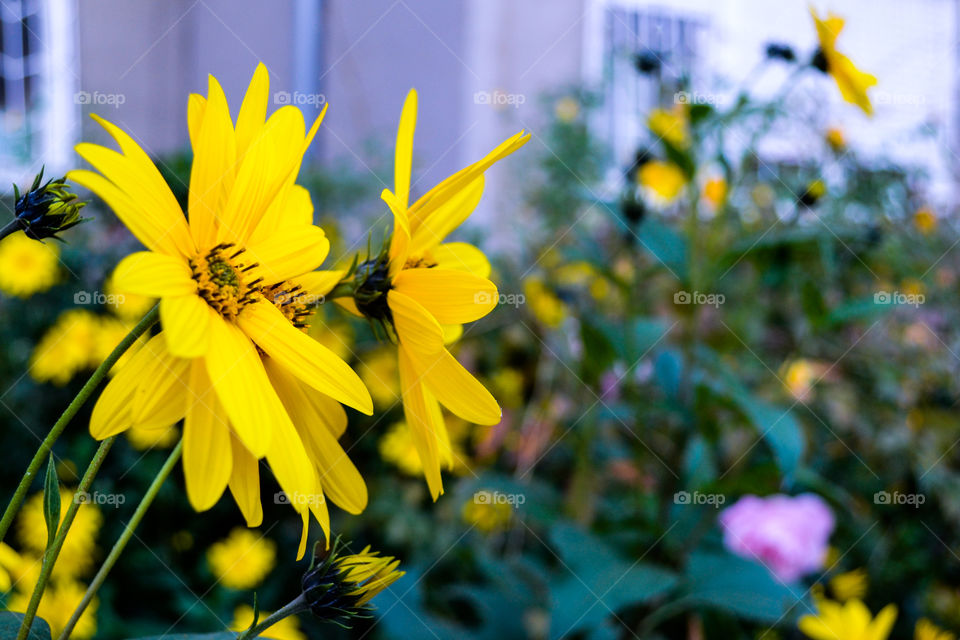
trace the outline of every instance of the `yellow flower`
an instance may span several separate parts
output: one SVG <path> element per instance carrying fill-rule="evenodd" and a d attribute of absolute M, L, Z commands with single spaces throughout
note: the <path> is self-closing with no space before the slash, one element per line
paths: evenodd
<path fill-rule="evenodd" d="M 34 584 L 38 576 L 41 563 L 39 559 L 20 554 L 8 545 L 0 541 L 0 593 L 6 593 L 23 580 L 30 586 Z"/>
<path fill-rule="evenodd" d="M 864 569 L 860 568 L 851 571 L 839 574 L 832 578 L 829 583 L 830 589 L 835 598 L 841 602 L 853 599 L 863 599 L 866 595 L 868 589 L 869 581 L 867 572 Z"/>
<path fill-rule="evenodd" d="M 307 640 L 307 636 L 300 630 L 299 622 L 296 616 L 288 616 L 280 620 L 262 632 L 257 636 L 277 640 Z M 254 609 L 248 605 L 240 605 L 235 609 L 233 619 L 229 626 L 230 630 L 238 632 L 246 631 L 254 622 Z M 272 613 L 261 610 L 259 621 L 265 620 Z"/>
<path fill-rule="evenodd" d="M 148 250 L 127 256 L 113 273 L 117 291 L 160 299 L 161 332 L 138 351 L 105 388 L 91 414 L 90 432 L 100 440 L 135 426 L 163 427 L 184 419 L 183 461 L 188 499 L 198 512 L 214 506 L 228 485 L 249 526 L 262 523 L 258 460 L 264 457 L 304 523 L 299 555 L 304 554 L 310 513 L 329 531 L 329 515 L 324 493 L 353 514 L 365 508 L 367 497 L 363 480 L 337 442 L 347 420 L 339 401 L 371 415 L 373 402 L 359 378 L 346 363 L 303 331 L 309 312 L 309 274 L 325 259 L 330 244 L 321 229 L 313 225 L 309 192 L 294 183 L 305 152 L 322 119 L 325 109 L 307 132 L 301 111 L 288 104 L 267 117 L 269 74 L 261 63 L 254 73 L 234 126 L 225 96 L 216 78 L 210 77 L 207 97 L 191 95 L 188 105 L 188 127 L 193 151 L 187 220 L 154 163 L 129 135 L 102 118 L 96 118 L 120 146 L 122 153 L 88 143 L 79 144 L 76 151 L 101 172 L 75 170 L 67 177 L 100 196 Z"/>
<path fill-rule="evenodd" d="M 276 543 L 254 531 L 237 527 L 232 530 L 227 538 L 211 545 L 207 552 L 206 557 L 212 571 L 218 582 L 229 588 L 240 590 L 252 588 L 260 584 L 275 566 L 276 554 Z"/>
<path fill-rule="evenodd" d="M 802 616 L 797 624 L 800 631 L 813 640 L 887 640 L 897 615 L 897 607 L 891 604 L 883 608 L 874 619 L 868 608 L 859 599 L 852 599 L 843 604 L 827 600 L 819 600 L 817 604 L 818 614 Z"/>
<path fill-rule="evenodd" d="M 501 418 L 501 410 L 495 399 L 448 351 L 445 344 L 459 333 L 459 326 L 482 318 L 496 306 L 499 298 L 496 286 L 488 280 L 490 265 L 485 255 L 472 244 L 442 241 L 474 211 L 484 190 L 484 173 L 491 165 L 523 146 L 530 136 L 521 131 L 500 144 L 484 158 L 443 180 L 411 205 L 409 201 L 414 132 L 417 113 L 417 92 L 411 89 L 405 101 L 397 136 L 394 191 L 386 189 L 380 194 L 394 215 L 394 227 L 387 250 L 358 266 L 353 297 L 338 301 L 352 312 L 379 323 L 387 331 L 394 331 L 398 346 L 398 367 L 405 417 L 413 435 L 432 497 L 436 499 L 443 491 L 440 465 L 453 466 L 447 430 L 440 407 L 474 424 L 497 424 Z M 326 293 L 340 275 L 321 274 L 327 278 L 327 291 L 317 290 L 311 293 Z"/>
<path fill-rule="evenodd" d="M 51 328 L 46 332 L 37 344 L 32 353 L 29 372 L 32 378 L 39 382 L 50 382 L 59 386 L 66 384 L 76 373 L 90 367 L 92 359 L 99 346 L 99 319 L 96 314 L 85 310 L 73 309 L 62 313 Z"/>
<path fill-rule="evenodd" d="M 840 152 L 845 148 L 846 144 L 844 133 L 839 127 L 832 127 L 827 129 L 825 136 L 825 140 L 834 152 Z"/>
<path fill-rule="evenodd" d="M 922 207 L 914 213 L 913 221 L 915 228 L 923 234 L 928 235 L 936 231 L 938 224 L 938 220 L 934 212 L 928 207 Z"/>
<path fill-rule="evenodd" d="M 397 381 L 398 374 L 396 357 L 389 348 L 378 348 L 366 354 L 362 359 L 359 369 L 360 376 L 370 392 L 376 404 L 384 408 L 391 407 L 400 397 L 399 383 Z"/>
<path fill-rule="evenodd" d="M 389 556 L 381 556 L 376 552 L 371 552 L 368 545 L 358 554 L 348 555 L 338 558 L 334 565 L 339 569 L 341 579 L 347 588 L 345 594 L 356 599 L 354 603 L 354 607 L 363 607 L 373 598 L 406 573 L 398 571 L 399 561 Z"/>
<path fill-rule="evenodd" d="M 114 277 L 111 275 L 104 284 L 104 291 L 108 308 L 122 319 L 136 322 L 156 304 L 156 298 L 128 293 L 122 293 L 117 290 Z"/>
<path fill-rule="evenodd" d="M 37 610 L 37 616 L 49 624 L 52 636 L 56 637 L 61 633 L 86 592 L 86 586 L 73 580 L 58 580 L 49 582 Z M 82 640 L 93 637 L 97 631 L 96 614 L 99 599 L 94 598 L 81 616 L 70 637 Z M 25 585 L 26 590 L 16 592 L 8 598 L 7 607 L 10 611 L 25 612 L 29 603 L 33 585 Z"/>
<path fill-rule="evenodd" d="M 49 289 L 59 280 L 59 248 L 52 242 L 46 243 L 28 238 L 21 230 L 0 241 L 0 291 L 8 295 L 26 298 Z"/>
<path fill-rule="evenodd" d="M 808 399 L 812 395 L 813 387 L 825 371 L 825 367 L 817 362 L 801 358 L 793 361 L 787 366 L 783 379 L 785 385 L 792 396 L 801 401 Z"/>
<path fill-rule="evenodd" d="M 664 109 L 654 109 L 648 117 L 647 123 L 650 130 L 657 137 L 664 140 L 677 149 L 683 149 L 689 147 L 689 128 L 686 110 L 681 104 L 674 109 L 669 111 Z"/>
<path fill-rule="evenodd" d="M 492 533 L 505 530 L 512 519 L 513 513 L 513 508 L 510 504 L 503 502 L 477 501 L 476 496 L 486 492 L 480 492 L 463 504 L 462 514 L 463 520 L 484 533 Z"/>
<path fill-rule="evenodd" d="M 847 56 L 837 51 L 836 41 L 844 26 L 844 19 L 831 13 L 823 20 L 819 18 L 812 6 L 810 11 L 816 26 L 819 43 L 819 53 L 822 58 L 823 70 L 834 78 L 844 100 L 859 107 L 868 115 L 872 115 L 873 108 L 866 90 L 878 83 L 874 76 L 859 70 Z"/>
<path fill-rule="evenodd" d="M 726 200 L 727 194 L 727 184 L 724 179 L 719 177 L 707 180 L 703 188 L 703 199 L 715 210 L 719 210 L 723 205 Z"/>
<path fill-rule="evenodd" d="M 555 103 L 554 109 L 556 118 L 562 122 L 567 123 L 573 122 L 578 116 L 580 112 L 580 103 L 574 98 L 568 96 L 560 99 Z"/>
<path fill-rule="evenodd" d="M 563 322 L 567 314 L 566 305 L 553 293 L 542 279 L 532 275 L 524 281 L 524 291 L 526 302 L 534 316 L 539 322 L 552 329 L 558 328 Z"/>
<path fill-rule="evenodd" d="M 950 632 L 940 629 L 928 619 L 922 617 L 917 623 L 915 627 L 914 640 L 956 640 L 956 635 Z"/>
<path fill-rule="evenodd" d="M 409 428 L 405 422 L 397 422 L 391 426 L 387 432 L 380 438 L 378 447 L 381 458 L 385 461 L 394 465 L 402 472 L 408 475 L 417 476 L 423 472 L 423 466 Z"/>
<path fill-rule="evenodd" d="M 93 568 L 96 551 L 96 538 L 103 521 L 102 514 L 97 506 L 88 502 L 79 507 L 72 525 L 66 537 L 57 562 L 54 566 L 52 573 L 54 578 L 77 578 L 85 575 Z M 43 506 L 43 493 L 36 493 L 25 502 L 17 520 L 17 535 L 22 549 L 39 556 L 44 552 L 47 539 L 47 532 Z M 74 492 L 61 487 L 61 519 L 64 517 L 74 498 Z"/>
<path fill-rule="evenodd" d="M 130 428 L 125 432 L 126 438 L 134 449 L 141 450 L 145 450 L 157 448 L 162 449 L 166 449 L 171 447 L 176 444 L 180 436 L 179 431 L 176 427 L 171 425 L 166 427 L 155 428 L 143 427 L 138 425 Z"/>
<path fill-rule="evenodd" d="M 524 378 L 522 371 L 512 368 L 503 368 L 494 373 L 491 378 L 491 382 L 493 386 L 497 391 L 502 403 L 509 408 L 518 408 L 523 404 Z"/>
<path fill-rule="evenodd" d="M 652 161 L 642 165 L 637 174 L 638 183 L 647 190 L 658 200 L 666 204 L 674 201 L 680 194 L 686 182 L 686 178 L 680 168 L 670 162 Z"/>

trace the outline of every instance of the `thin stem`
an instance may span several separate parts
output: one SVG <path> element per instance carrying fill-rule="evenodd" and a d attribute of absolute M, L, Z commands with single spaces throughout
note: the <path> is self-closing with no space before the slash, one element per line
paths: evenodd
<path fill-rule="evenodd" d="M 240 634 L 237 640 L 249 640 L 255 638 L 259 635 L 284 618 L 288 617 L 309 609 L 310 605 L 307 603 L 305 595 L 301 593 L 298 597 L 288 604 L 270 615 L 254 627 Z"/>
<path fill-rule="evenodd" d="M 23 228 L 21 222 L 19 218 L 15 218 L 0 229 L 0 240 L 10 235 Z"/>
<path fill-rule="evenodd" d="M 94 597 L 133 535 L 135 530 L 154 500 L 164 482 L 181 456 L 183 443 L 182 439 L 173 450 L 145 493 L 133 515 L 94 578 L 61 634 L 58 640 L 67 640 L 81 616 Z"/>
<path fill-rule="evenodd" d="M 72 419 L 93 393 L 116 362 L 136 340 L 159 320 L 159 307 L 155 306 L 152 310 L 148 312 L 107 357 L 94 372 L 65 410 L 46 436 L 30 463 L 0 521 L 0 542 L 2 542 L 23 502 L 35 476 L 46 459 L 54 443 Z"/>
<path fill-rule="evenodd" d="M 79 500 L 77 496 L 88 492 L 96 475 L 100 468 L 117 436 L 112 436 L 102 441 L 94 457 L 91 461 L 78 487 L 71 504 L 66 513 L 59 527 L 53 542 L 44 553 L 41 570 L 18 633 L 17 640 L 25 640 L 28 636 L 47 583 L 77 512 L 79 508 L 85 501 Z"/>

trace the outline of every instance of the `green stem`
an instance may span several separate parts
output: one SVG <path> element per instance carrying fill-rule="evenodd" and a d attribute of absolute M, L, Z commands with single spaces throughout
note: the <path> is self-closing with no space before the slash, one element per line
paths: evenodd
<path fill-rule="evenodd" d="M 91 461 L 78 487 L 71 504 L 60 525 L 53 542 L 45 551 L 39 576 L 27 608 L 16 640 L 25 640 L 28 636 L 47 583 L 77 512 L 79 508 L 85 501 L 76 499 L 78 495 L 87 494 L 95 477 L 115 440 L 117 436 L 113 436 L 102 441 L 94 457 Z M 59 495 L 54 498 L 59 500 Z"/>
<path fill-rule="evenodd" d="M 249 640 L 256 637 L 281 620 L 292 615 L 308 610 L 310 606 L 307 602 L 304 594 L 300 594 L 297 598 L 282 608 L 276 611 L 255 626 L 239 635 L 237 640 Z"/>
<path fill-rule="evenodd" d="M 182 439 L 173 450 L 145 493 L 133 515 L 94 578 L 61 634 L 58 640 L 67 640 L 85 610 L 96 594 L 132 537 L 135 530 L 154 500 L 164 482 L 181 456 L 183 443 Z"/>
<path fill-rule="evenodd" d="M 19 218 L 15 218 L 0 229 L 0 240 L 10 235 L 23 228 L 21 222 Z"/>
<path fill-rule="evenodd" d="M 47 458 L 54 443 L 68 424 L 90 397 L 117 361 L 137 339 L 159 320 L 159 307 L 155 305 L 124 338 L 94 372 L 65 410 L 46 436 L 30 463 L 0 521 L 0 542 L 2 542 L 23 502 L 35 476 Z"/>

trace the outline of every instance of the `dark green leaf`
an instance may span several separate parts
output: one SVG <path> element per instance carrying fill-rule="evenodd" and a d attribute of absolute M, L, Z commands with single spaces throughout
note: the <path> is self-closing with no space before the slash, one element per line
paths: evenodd
<path fill-rule="evenodd" d="M 52 453 L 49 457 L 45 479 L 43 499 L 44 515 L 48 533 L 47 546 L 49 548 L 56 536 L 60 524 L 61 506 L 61 500 L 58 475 L 57 474 L 53 456 Z"/>
<path fill-rule="evenodd" d="M 0 613 L 0 640 L 15 640 L 17 636 L 24 617 L 23 613 L 16 613 L 4 611 Z M 51 640 L 51 633 L 50 628 L 47 622 L 37 616 L 33 621 L 30 632 L 28 636 L 28 640 Z"/>

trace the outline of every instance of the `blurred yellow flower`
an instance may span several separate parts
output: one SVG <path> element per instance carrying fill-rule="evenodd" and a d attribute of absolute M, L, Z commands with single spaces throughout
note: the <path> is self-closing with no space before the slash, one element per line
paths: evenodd
<path fill-rule="evenodd" d="M 810 11 L 816 26 L 819 44 L 818 58 L 822 66 L 817 67 L 833 77 L 844 100 L 859 107 L 868 115 L 872 115 L 873 108 L 866 90 L 877 84 L 877 79 L 872 75 L 860 71 L 847 56 L 837 51 L 836 41 L 844 26 L 844 19 L 830 12 L 825 20 L 819 18 L 814 8 L 810 6 Z"/>
<path fill-rule="evenodd" d="M 356 598 L 353 605 L 360 608 L 406 573 L 398 570 L 399 560 L 389 556 L 380 556 L 378 552 L 372 552 L 368 545 L 360 553 L 344 556 L 337 559 L 335 563 L 340 572 L 340 578 L 344 586 L 348 587 L 347 594 Z"/>
<path fill-rule="evenodd" d="M 513 517 L 513 507 L 505 502 L 496 502 L 489 500 L 479 500 L 478 496 L 491 496 L 490 492 L 479 491 L 463 505 L 462 514 L 464 521 L 484 533 L 495 533 L 506 529 Z"/>
<path fill-rule="evenodd" d="M 73 580 L 54 580 L 48 584 L 37 610 L 37 616 L 47 622 L 50 626 L 52 637 L 57 637 L 63 630 L 75 609 L 82 599 L 86 591 L 86 586 Z M 96 612 L 98 605 L 98 599 L 94 598 L 87 607 L 74 628 L 70 637 L 81 640 L 93 637 L 97 631 Z M 25 612 L 29 603 L 33 586 L 32 582 L 22 591 L 18 590 L 8 598 L 7 607 L 10 611 Z M 60 553 L 62 558 L 67 553 Z"/>
<path fill-rule="evenodd" d="M 218 582 L 231 589 L 243 590 L 252 588 L 260 584 L 275 566 L 276 554 L 276 544 L 256 531 L 237 527 L 231 531 L 227 538 L 211 545 L 206 554 L 208 563 Z"/>
<path fill-rule="evenodd" d="M 869 584 L 869 578 L 867 573 L 862 567 L 851 571 L 839 574 L 833 577 L 829 582 L 830 590 L 835 599 L 842 602 L 852 599 L 863 599 L 866 595 Z"/>
<path fill-rule="evenodd" d="M 180 433 L 177 427 L 172 425 L 167 427 L 153 428 L 146 426 L 137 425 L 128 429 L 125 433 L 127 439 L 132 447 L 137 450 L 146 450 L 155 448 L 166 449 L 171 447 L 176 444 L 180 437 Z"/>
<path fill-rule="evenodd" d="M 683 173 L 675 164 L 659 161 L 651 161 L 642 165 L 637 173 L 638 183 L 652 194 L 655 199 L 667 204 L 675 200 L 680 194 L 687 181 Z"/>
<path fill-rule="evenodd" d="M 555 117 L 562 122 L 567 123 L 573 122 L 578 116 L 580 112 L 580 104 L 575 98 L 568 96 L 558 99 L 554 106 Z"/>
<path fill-rule="evenodd" d="M 751 193 L 751 198 L 758 207 L 765 209 L 769 208 L 773 205 L 775 198 L 775 193 L 772 187 L 768 184 L 764 183 L 760 183 L 754 187 Z"/>
<path fill-rule="evenodd" d="M 664 140 L 674 147 L 680 149 L 689 147 L 689 128 L 686 109 L 680 104 L 674 110 L 655 109 L 649 114 L 647 123 L 650 130 L 656 137 Z"/>
<path fill-rule="evenodd" d="M 726 200 L 727 194 L 727 182 L 722 178 L 718 177 L 707 180 L 703 188 L 703 199 L 713 210 L 718 210 L 722 207 Z"/>
<path fill-rule="evenodd" d="M 121 293 L 116 288 L 112 273 L 104 284 L 104 292 L 106 296 L 106 306 L 121 319 L 136 322 L 156 304 L 157 299 L 145 296 L 129 293 Z"/>
<path fill-rule="evenodd" d="M 507 367 L 500 369 L 491 376 L 491 383 L 496 392 L 499 399 L 504 406 L 514 409 L 518 408 L 523 404 L 524 376 L 522 372 L 514 368 Z"/>
<path fill-rule="evenodd" d="M 813 387 L 826 370 L 826 366 L 816 361 L 800 358 L 789 363 L 786 367 L 783 379 L 785 385 L 792 396 L 798 400 L 803 401 L 809 399 L 813 391 Z"/>
<path fill-rule="evenodd" d="M 296 616 L 289 616 L 280 620 L 262 632 L 257 636 L 277 640 L 307 640 L 307 636 L 300 630 L 299 622 Z M 245 631 L 250 628 L 254 620 L 254 609 L 248 605 L 240 605 L 235 609 L 233 619 L 229 626 L 230 630 L 238 632 Z M 259 621 L 265 620 L 272 612 L 260 611 Z"/>
<path fill-rule="evenodd" d="M 837 127 L 832 127 L 827 129 L 825 135 L 825 139 L 827 143 L 834 152 L 841 152 L 846 146 L 846 139 L 843 130 Z"/>
<path fill-rule="evenodd" d="M 94 504 L 87 502 L 79 507 L 72 525 L 66 537 L 60 554 L 51 574 L 56 578 L 78 578 L 84 576 L 93 568 L 96 551 L 96 538 L 102 525 L 103 519 L 100 509 Z M 18 515 L 17 524 L 17 538 L 22 548 L 38 556 L 44 552 L 47 539 L 47 531 L 43 507 L 43 495 L 40 491 L 29 498 Z M 61 520 L 65 515 L 74 497 L 74 492 L 65 488 L 61 488 Z"/>
<path fill-rule="evenodd" d="M 532 275 L 524 281 L 524 287 L 525 301 L 535 318 L 549 328 L 556 329 L 562 324 L 567 314 L 566 305 L 552 292 L 541 278 Z"/>
<path fill-rule="evenodd" d="M 813 640 L 887 640 L 897 615 L 897 607 L 891 604 L 883 608 L 874 619 L 865 604 L 860 599 L 852 599 L 843 604 L 821 598 L 816 604 L 818 611 L 817 615 L 806 615 L 801 617 L 798 623 L 799 630 Z"/>
<path fill-rule="evenodd" d="M 41 561 L 37 558 L 26 555 L 22 555 L 5 543 L 0 542 L 0 593 L 6 593 L 22 581 L 31 586 L 36 582 L 39 572 Z"/>
<path fill-rule="evenodd" d="M 914 227 L 923 234 L 928 235 L 936 231 L 938 224 L 938 220 L 932 209 L 928 207 L 922 207 L 915 212 L 913 219 Z"/>
<path fill-rule="evenodd" d="M 0 241 L 0 291 L 8 295 L 26 298 L 49 289 L 57 282 L 59 275 L 59 248 L 52 242 L 45 243 L 28 238 L 23 232 L 17 232 Z"/>
<path fill-rule="evenodd" d="M 915 278 L 906 278 L 901 282 L 900 287 L 902 293 L 909 296 L 924 296 L 926 292 L 926 285 L 921 281 Z"/>
<path fill-rule="evenodd" d="M 379 440 L 379 452 L 383 460 L 395 466 L 402 472 L 408 475 L 417 476 L 422 472 L 423 468 L 409 429 L 405 422 L 394 423 Z"/>
<path fill-rule="evenodd" d="M 400 390 L 398 378 L 397 359 L 391 348 L 381 347 L 364 354 L 357 369 L 362 380 L 368 389 L 376 404 L 383 408 L 388 408 L 398 401 L 400 397 Z"/>
<path fill-rule="evenodd" d="M 915 627 L 914 640 L 956 640 L 956 635 L 950 632 L 941 629 L 926 618 L 921 618 L 917 623 Z"/>

